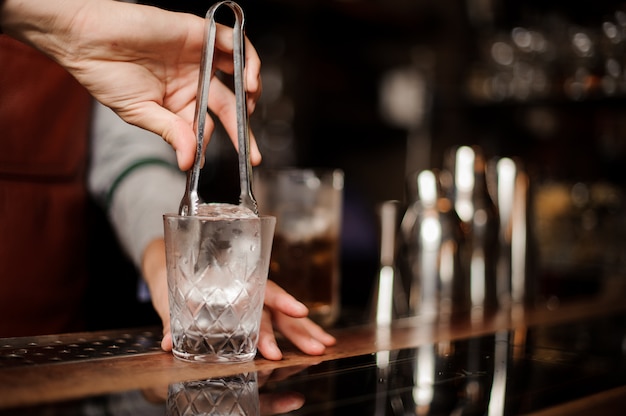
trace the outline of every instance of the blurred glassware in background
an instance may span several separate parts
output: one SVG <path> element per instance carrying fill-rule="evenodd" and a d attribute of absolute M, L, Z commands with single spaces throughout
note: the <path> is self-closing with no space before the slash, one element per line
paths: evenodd
<path fill-rule="evenodd" d="M 528 17 L 526 21 L 507 30 L 493 28 L 479 36 L 478 47 L 481 54 L 470 70 L 467 79 L 467 90 L 470 98 L 479 102 L 525 101 L 543 99 L 563 99 L 577 101 L 591 98 L 621 96 L 626 95 L 626 77 L 624 69 L 626 62 L 625 48 L 626 36 L 626 12 L 617 9 L 613 14 L 592 25 L 582 26 L 571 21 L 563 15 L 550 13 Z"/>
<path fill-rule="evenodd" d="M 532 222 L 530 198 L 530 181 L 521 161 L 511 158 L 504 157 L 492 159 L 489 163 L 487 171 L 490 178 L 493 198 L 499 213 L 499 250 L 497 264 L 497 277 L 496 284 L 497 298 L 500 306 L 505 307 L 514 304 L 532 304 L 536 299 L 536 280 L 532 260 L 535 256 L 536 248 L 531 226 Z"/>
<path fill-rule="evenodd" d="M 498 311 L 519 304 L 531 304 L 536 301 L 537 281 L 534 259 L 537 254 L 532 224 L 530 193 L 530 181 L 520 161 L 506 157 L 494 157 L 488 160 L 479 145 L 450 147 L 445 153 L 442 170 L 424 170 L 409 176 L 407 192 L 411 201 L 402 219 L 398 241 L 397 264 L 408 295 L 409 315 L 443 316 L 468 314 L 473 320 L 480 321 Z"/>
<path fill-rule="evenodd" d="M 451 314 L 467 314 L 478 321 L 494 312 L 542 303 L 551 308 L 568 299 L 588 297 L 615 297 L 623 293 L 626 252 L 622 243 L 626 238 L 626 209 L 623 190 L 617 185 L 602 181 L 586 182 L 532 181 L 521 159 L 509 157 L 493 157 L 487 160 L 479 146 L 459 146 L 448 149 L 442 170 L 425 170 L 410 176 L 408 187 L 410 202 L 400 224 L 397 263 L 408 298 L 409 315 L 424 315 L 443 319 Z"/>
<path fill-rule="evenodd" d="M 389 325 L 393 319 L 408 316 L 408 309 L 407 298 L 401 278 L 396 265 L 399 220 L 400 214 L 400 202 L 395 200 L 381 202 L 377 209 L 379 220 L 380 263 L 379 272 L 375 280 L 370 303 L 370 320 L 380 326 Z"/>
<path fill-rule="evenodd" d="M 341 266 L 340 247 L 343 217 L 344 173 L 341 169 L 327 168 L 286 168 L 255 169 L 254 192 L 256 196 L 260 212 L 276 217 L 276 227 L 270 265 L 269 278 L 309 307 L 310 318 L 326 328 L 332 326 L 338 318 L 341 310 Z"/>
<path fill-rule="evenodd" d="M 445 170 L 441 172 L 442 185 L 449 198 L 453 202 L 454 208 L 460 220 L 462 230 L 464 234 L 464 244 L 461 249 L 461 264 L 462 272 L 469 285 L 469 297 L 472 313 L 479 317 L 486 312 L 493 312 L 498 306 L 496 291 L 496 267 L 498 256 L 498 238 L 499 218 L 497 209 L 488 191 L 486 176 L 486 164 L 482 149 L 477 146 L 459 146 L 449 149 L 444 161 Z"/>
<path fill-rule="evenodd" d="M 463 238 L 460 222 L 451 200 L 443 195 L 440 188 L 438 171 L 424 170 L 415 175 L 411 175 L 416 193 L 411 196 L 412 202 L 405 213 L 401 223 L 401 253 L 399 259 L 409 294 L 409 314 L 414 315 L 421 315 L 428 318 L 446 317 L 458 310 L 466 310 L 468 302 L 467 282 L 461 270 L 460 248 Z"/>
<path fill-rule="evenodd" d="M 537 267 L 540 271 L 540 287 L 538 291 L 550 307 L 565 299 L 587 296 L 596 296 L 610 298 L 624 294 L 624 271 L 626 267 L 626 253 L 623 242 L 626 241 L 626 216 L 624 200 L 624 191 L 618 186 L 602 181 L 585 183 L 581 182 L 553 182 L 544 182 L 535 189 L 532 210 L 535 216 L 534 227 L 539 254 Z"/>

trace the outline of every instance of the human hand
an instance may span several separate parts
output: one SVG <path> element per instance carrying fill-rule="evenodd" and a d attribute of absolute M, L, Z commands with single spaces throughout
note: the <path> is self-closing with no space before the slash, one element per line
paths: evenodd
<path fill-rule="evenodd" d="M 324 353 L 327 347 L 336 344 L 336 339 L 313 321 L 308 318 L 308 308 L 274 282 L 268 279 L 266 287 L 263 312 L 258 345 L 259 352 L 268 360 L 278 360 L 282 359 L 282 353 L 277 345 L 274 330 L 278 331 L 303 352 L 310 355 L 320 355 Z"/>
<path fill-rule="evenodd" d="M 263 312 L 259 337 L 258 350 L 267 360 L 278 360 L 282 359 L 282 353 L 277 344 L 274 330 L 281 332 L 284 336 L 303 352 L 310 355 L 320 355 L 324 353 L 327 347 L 335 344 L 336 339 L 307 317 L 308 308 L 272 281 L 268 279 L 266 287 Z M 161 343 L 162 350 L 171 351 L 172 347 L 172 341 L 170 327 L 165 248 L 164 239 L 158 239 L 149 244 L 144 253 L 142 268 L 144 278 L 150 290 L 153 306 L 162 320 L 164 336 Z"/>
<path fill-rule="evenodd" d="M 98 100 L 111 108 L 127 122 L 158 134 L 176 150 L 179 169 L 188 171 L 195 159 L 196 138 L 193 128 L 193 122 L 202 48 L 204 37 L 204 19 L 190 14 L 170 12 L 153 7 L 108 0 L 66 0 L 62 2 L 42 2 L 38 0 L 2 0 L 0 4 L 0 25 L 5 33 L 35 47 L 61 64 Z M 212 77 L 209 98 L 209 107 L 220 120 L 237 148 L 237 131 L 234 93 L 216 77 Z M 261 94 L 260 59 L 250 40 L 245 39 L 245 81 L 249 113 L 253 112 L 255 104 Z M 233 72 L 232 48 L 233 44 L 232 29 L 218 24 L 213 67 L 228 74 Z M 251 136 L 251 162 L 258 165 L 261 157 L 253 136 Z M 209 138 L 214 126 L 213 120 L 207 116 L 205 138 Z"/>

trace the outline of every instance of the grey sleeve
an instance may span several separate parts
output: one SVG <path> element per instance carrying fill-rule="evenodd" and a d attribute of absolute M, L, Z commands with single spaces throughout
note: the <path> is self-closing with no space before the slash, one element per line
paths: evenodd
<path fill-rule="evenodd" d="M 163 237 L 163 226 L 162 217 L 164 213 L 176 212 L 185 187 L 186 175 L 178 169 L 174 150 L 157 135 L 126 123 L 107 107 L 95 102 L 93 117 L 91 139 L 91 160 L 88 175 L 88 187 L 91 194 L 106 211 L 117 236 L 123 248 L 135 265 L 140 269 L 144 249 L 152 240 Z"/>

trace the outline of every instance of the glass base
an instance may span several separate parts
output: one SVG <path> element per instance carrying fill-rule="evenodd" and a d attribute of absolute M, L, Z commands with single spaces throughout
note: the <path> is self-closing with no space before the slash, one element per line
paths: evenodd
<path fill-rule="evenodd" d="M 175 358 L 185 361 L 190 362 L 224 363 L 239 363 L 252 361 L 256 355 L 256 351 L 245 354 L 205 354 L 189 353 L 183 352 L 173 349 L 172 351 Z"/>

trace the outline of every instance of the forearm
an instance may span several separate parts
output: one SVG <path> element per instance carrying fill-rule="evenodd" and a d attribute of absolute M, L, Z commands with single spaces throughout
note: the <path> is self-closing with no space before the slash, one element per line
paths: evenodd
<path fill-rule="evenodd" d="M 57 57 L 64 54 L 71 44 L 67 42 L 72 37 L 71 30 L 73 25 L 80 24 L 90 18 L 89 13 L 84 13 L 95 4 L 105 0 L 59 0 L 55 1 L 25 0 L 1 0 L 0 5 L 0 26 L 4 33 L 18 40 L 33 46 L 51 57 Z"/>
<path fill-rule="evenodd" d="M 163 238 L 163 214 L 170 212 L 177 212 L 180 198 L 185 186 L 185 177 L 180 172 L 157 165 L 147 165 L 138 169 L 128 176 L 117 187 L 111 201 L 109 213 L 113 225 L 125 249 L 135 264 L 139 267 L 141 266 L 146 248 L 152 241 Z"/>
<path fill-rule="evenodd" d="M 0 27 L 4 33 L 35 48 L 57 62 L 78 78 L 90 61 L 109 57 L 115 60 L 123 58 L 114 54 L 123 51 L 121 56 L 132 56 L 135 50 L 127 51 L 122 45 L 135 30 L 149 31 L 154 16 L 145 14 L 146 9 L 157 9 L 141 6 L 137 6 L 134 1 L 95 0 L 0 0 Z M 117 31 L 115 35 L 111 35 L 112 31 Z M 86 80 L 78 80 L 85 84 Z"/>
<path fill-rule="evenodd" d="M 159 238 L 154 240 L 147 245 L 143 254 L 141 273 L 146 284 L 148 286 L 153 306 L 163 321 L 164 322 L 169 318 L 168 297 L 167 276 L 167 272 L 165 254 L 165 244 L 163 239 Z"/>
<path fill-rule="evenodd" d="M 137 267 L 141 266 L 142 256 L 147 244 L 154 239 L 162 237 L 163 228 L 162 215 L 167 211 L 177 211 L 179 201 L 185 186 L 185 175 L 177 169 L 174 152 L 161 138 L 151 133 L 123 122 L 117 115 L 108 108 L 97 103 L 94 105 L 90 162 L 88 178 L 88 187 L 91 194 L 107 212 L 122 245 Z"/>
<path fill-rule="evenodd" d="M 112 198 L 109 212 L 112 224 L 120 240 L 133 262 L 141 272 L 143 278 L 149 289 L 152 304 L 164 323 L 168 320 L 169 312 L 167 298 L 167 281 L 162 214 L 169 212 L 177 212 L 180 196 L 185 184 L 185 176 L 179 171 L 156 165 L 146 165 L 132 173 L 118 185 Z"/>

